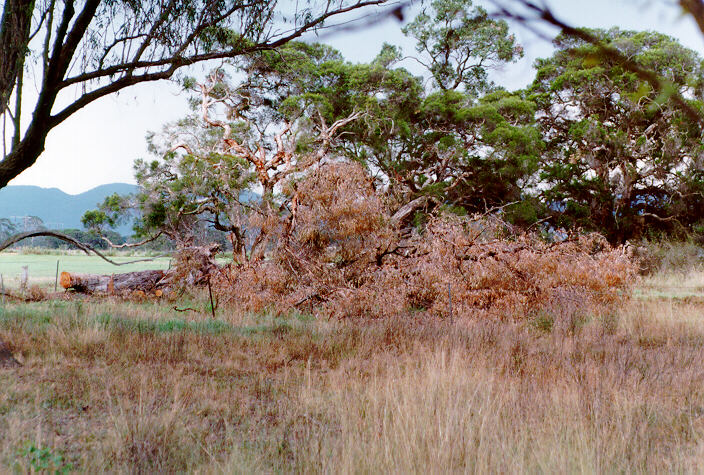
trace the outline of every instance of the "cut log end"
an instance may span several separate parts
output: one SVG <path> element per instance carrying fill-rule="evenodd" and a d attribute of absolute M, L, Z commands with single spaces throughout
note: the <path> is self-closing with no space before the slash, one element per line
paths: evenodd
<path fill-rule="evenodd" d="M 67 272 L 63 271 L 60 275 L 60 284 L 64 289 L 68 289 L 72 287 L 73 285 L 71 278 L 71 274 Z"/>

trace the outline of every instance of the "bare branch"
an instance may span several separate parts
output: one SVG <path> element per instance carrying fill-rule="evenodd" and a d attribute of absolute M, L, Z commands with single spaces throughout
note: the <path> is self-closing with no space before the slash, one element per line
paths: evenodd
<path fill-rule="evenodd" d="M 0 251 L 1 251 L 25 239 L 32 237 L 38 237 L 42 236 L 53 237 L 73 244 L 88 255 L 92 252 L 104 260 L 116 266 L 126 265 L 141 262 L 152 261 L 152 258 L 139 259 L 121 263 L 116 262 L 110 259 L 92 247 L 73 238 L 64 234 L 52 231 L 33 231 L 31 232 L 21 233 L 11 237 L 0 245 Z"/>
<path fill-rule="evenodd" d="M 164 233 L 160 231 L 155 235 L 136 243 L 125 243 L 118 245 L 111 242 L 110 239 L 105 236 L 100 237 L 112 248 L 118 249 L 129 248 L 134 248 L 142 246 L 146 244 L 154 241 L 160 237 Z"/>

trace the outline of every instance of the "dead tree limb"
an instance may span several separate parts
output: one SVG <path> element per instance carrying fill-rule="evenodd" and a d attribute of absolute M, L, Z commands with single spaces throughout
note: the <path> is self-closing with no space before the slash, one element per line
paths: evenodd
<path fill-rule="evenodd" d="M 61 272 L 60 283 L 64 289 L 73 289 L 79 292 L 90 293 L 98 292 L 109 293 L 127 291 L 137 291 L 150 292 L 157 289 L 165 275 L 165 272 L 160 270 L 148 270 L 142 271 L 108 275 L 84 274 L 78 274 L 66 272 Z"/>
<path fill-rule="evenodd" d="M 430 200 L 430 197 L 425 195 L 417 198 L 409 202 L 404 205 L 392 216 L 391 220 L 395 225 L 402 226 L 412 217 L 416 210 L 420 209 L 426 206 Z"/>
<path fill-rule="evenodd" d="M 178 312 L 183 312 L 192 311 L 197 313 L 198 312 L 197 310 L 190 307 L 186 307 L 181 309 L 176 306 L 174 306 L 173 309 L 174 310 Z"/>
<path fill-rule="evenodd" d="M 293 307 L 297 307 L 301 305 L 309 300 L 314 299 L 319 299 L 321 298 L 319 294 L 319 293 L 316 292 L 303 298 L 299 300 L 293 304 Z"/>
<path fill-rule="evenodd" d="M 33 299 L 27 297 L 16 295 L 6 291 L 2 290 L 1 292 L 0 290 L 0 295 L 1 295 L 8 298 L 12 300 L 16 300 L 24 302 L 31 302 L 32 300 Z"/>
<path fill-rule="evenodd" d="M 121 263 L 116 262 L 110 259 L 92 247 L 73 238 L 64 234 L 52 231 L 33 231 L 29 232 L 21 233 L 11 237 L 0 245 L 0 251 L 1 251 L 25 239 L 32 237 L 39 237 L 43 236 L 52 237 L 65 241 L 74 245 L 84 252 L 89 255 L 92 252 L 104 260 L 114 265 L 118 266 L 154 260 L 151 258 L 146 258 L 129 261 Z"/>

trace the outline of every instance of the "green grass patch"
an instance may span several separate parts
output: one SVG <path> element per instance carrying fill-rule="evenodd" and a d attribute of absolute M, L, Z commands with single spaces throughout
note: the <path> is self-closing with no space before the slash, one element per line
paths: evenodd
<path fill-rule="evenodd" d="M 154 317 L 127 316 L 118 309 L 105 308 L 103 304 L 88 303 L 81 301 L 47 301 L 32 303 L 0 306 L 0 328 L 43 332 L 52 326 L 73 330 L 97 326 L 102 329 L 132 332 L 144 334 L 149 333 L 159 334 L 183 332 L 214 335 L 229 334 L 251 337 L 255 336 L 276 337 L 309 333 L 314 323 L 313 317 L 307 314 L 293 313 L 280 317 L 274 317 L 268 314 L 252 315 L 248 318 L 250 324 L 236 325 L 220 319 L 205 319 L 196 321 L 173 316 L 171 309 L 152 305 L 147 308 L 133 303 L 123 304 L 128 312 L 131 307 L 141 308 L 137 313 L 152 315 Z"/>
<path fill-rule="evenodd" d="M 104 327 L 108 329 L 113 329 L 131 331 L 138 333 L 157 333 L 190 332 L 209 334 L 220 334 L 233 331 L 235 327 L 228 323 L 220 320 L 189 321 L 182 319 L 142 319 L 128 318 L 106 314 L 96 316 L 96 322 Z"/>
<path fill-rule="evenodd" d="M 5 327 L 32 329 L 41 329 L 47 327 L 53 323 L 56 312 L 52 305 L 40 304 L 26 304 L 9 307 L 0 307 L 0 326 Z M 59 309 L 64 306 L 58 306 Z"/>
<path fill-rule="evenodd" d="M 267 322 L 253 325 L 237 326 L 221 320 L 190 321 L 183 319 L 144 319 L 123 317 L 118 315 L 102 314 L 96 317 L 95 321 L 104 328 L 139 333 L 143 334 L 148 333 L 162 334 L 167 333 L 187 332 L 218 335 L 223 334 L 235 334 L 243 336 L 254 336 L 258 335 L 271 336 L 280 336 L 292 333 L 304 333 L 309 330 L 285 320 L 269 317 Z"/>

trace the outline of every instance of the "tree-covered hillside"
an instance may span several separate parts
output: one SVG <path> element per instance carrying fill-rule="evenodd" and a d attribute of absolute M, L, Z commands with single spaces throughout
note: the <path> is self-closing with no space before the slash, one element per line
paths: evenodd
<path fill-rule="evenodd" d="M 81 218 L 86 211 L 93 208 L 108 196 L 115 193 L 124 194 L 134 193 L 139 189 L 136 185 L 120 183 L 99 186 L 83 193 L 75 195 L 70 195 L 56 188 L 48 189 L 32 186 L 10 186 L 0 189 L 0 218 L 9 219 L 17 223 L 21 231 L 24 226 L 25 217 L 39 217 L 47 228 L 58 229 L 82 228 Z M 124 235 L 131 235 L 131 227 L 127 225 L 117 226 L 117 231 Z"/>

